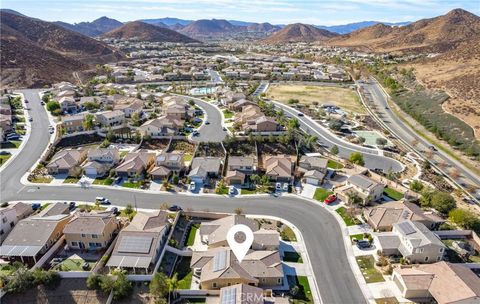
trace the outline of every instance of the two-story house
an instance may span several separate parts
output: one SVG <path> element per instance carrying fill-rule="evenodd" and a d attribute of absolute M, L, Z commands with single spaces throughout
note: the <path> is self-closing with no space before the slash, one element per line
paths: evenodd
<path fill-rule="evenodd" d="M 111 111 L 106 111 L 96 114 L 96 121 L 102 125 L 103 127 L 107 127 L 120 126 L 125 122 L 126 117 L 124 112 L 120 110 L 115 110 Z"/>
<path fill-rule="evenodd" d="M 345 185 L 334 189 L 334 192 L 344 201 L 348 204 L 355 198 L 358 198 L 361 202 L 361 204 L 366 205 L 370 203 L 378 200 L 382 197 L 385 185 L 377 182 L 364 175 L 360 174 L 356 174 L 349 177 L 347 180 Z"/>
<path fill-rule="evenodd" d="M 120 156 L 118 148 L 96 148 L 94 149 L 90 149 L 87 155 L 87 161 L 83 168 L 86 176 L 103 176 L 108 173 L 109 170 L 120 161 Z"/>
<path fill-rule="evenodd" d="M 170 174 L 174 173 L 178 174 L 185 169 L 184 157 L 184 153 L 176 151 L 174 152 L 164 152 L 160 153 L 156 156 L 155 165 L 149 173 L 153 179 L 162 180 L 168 178 Z"/>

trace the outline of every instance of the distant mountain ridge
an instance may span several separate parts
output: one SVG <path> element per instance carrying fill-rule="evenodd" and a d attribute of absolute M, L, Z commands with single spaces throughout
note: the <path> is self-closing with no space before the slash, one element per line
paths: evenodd
<path fill-rule="evenodd" d="M 318 28 L 329 30 L 329 31 L 341 34 L 347 34 L 360 29 L 378 24 L 382 23 L 383 24 L 391 26 L 404 26 L 409 24 L 412 22 L 406 21 L 408 22 L 403 22 L 391 23 L 387 22 L 371 21 L 363 21 L 361 22 L 351 23 L 343 25 L 324 26 L 320 25 L 316 26 Z"/>
<path fill-rule="evenodd" d="M 82 22 L 74 24 L 71 24 L 59 21 L 55 22 L 56 24 L 66 28 L 80 33 L 91 37 L 95 37 L 100 36 L 105 33 L 117 28 L 122 27 L 123 23 L 117 20 L 113 19 L 103 16 L 91 22 Z"/>
<path fill-rule="evenodd" d="M 109 32 L 102 35 L 102 38 L 127 39 L 138 39 L 143 41 L 158 42 L 169 42 L 184 43 L 199 42 L 178 32 L 165 28 L 140 21 L 134 21 L 126 24 L 119 28 L 113 30 Z"/>

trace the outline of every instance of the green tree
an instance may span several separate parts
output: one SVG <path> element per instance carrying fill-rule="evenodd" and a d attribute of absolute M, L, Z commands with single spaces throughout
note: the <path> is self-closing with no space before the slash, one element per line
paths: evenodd
<path fill-rule="evenodd" d="M 172 294 L 175 300 L 176 296 L 176 292 L 179 286 L 178 277 L 177 273 L 176 273 L 171 277 L 173 278 L 169 278 L 166 283 L 167 283 L 167 287 L 169 296 L 168 301 L 170 304 L 170 297 Z"/>
<path fill-rule="evenodd" d="M 343 125 L 344 125 L 343 121 L 336 119 L 332 120 L 329 124 L 329 126 L 332 130 L 336 131 L 340 131 Z"/>
<path fill-rule="evenodd" d="M 86 130 L 92 130 L 94 126 L 94 117 L 93 115 L 89 113 L 90 114 L 86 114 L 83 123 L 83 128 Z"/>
<path fill-rule="evenodd" d="M 355 164 L 362 166 L 365 164 L 364 159 L 362 153 L 358 152 L 352 152 L 349 157 L 349 161 Z"/>
<path fill-rule="evenodd" d="M 133 214 L 134 210 L 132 205 L 131 204 L 127 204 L 124 210 L 124 212 L 126 215 L 130 215 Z"/>
<path fill-rule="evenodd" d="M 106 139 L 111 142 L 115 140 L 115 135 L 112 128 L 110 127 L 109 127 L 106 135 Z"/>
<path fill-rule="evenodd" d="M 422 196 L 420 200 L 421 207 L 429 207 L 433 208 L 443 214 L 447 214 L 456 207 L 456 203 L 454 198 L 448 193 L 435 190 L 428 190 L 422 192 Z"/>
<path fill-rule="evenodd" d="M 419 192 L 420 192 L 424 189 L 424 185 L 421 181 L 417 180 L 413 180 L 410 184 L 409 187 L 412 191 Z"/>
<path fill-rule="evenodd" d="M 116 279 L 113 283 L 113 299 L 115 300 L 119 300 L 123 298 L 124 298 L 131 293 L 133 289 L 132 282 L 128 281 L 128 279 L 125 273 L 121 272 L 117 274 L 117 278 Z"/>
<path fill-rule="evenodd" d="M 293 118 L 288 121 L 288 126 L 286 127 L 290 130 L 295 130 L 300 128 L 300 124 L 298 120 L 299 119 Z"/>
<path fill-rule="evenodd" d="M 47 102 L 46 106 L 48 111 L 52 112 L 52 113 L 56 110 L 61 108 L 60 104 L 59 103 L 59 102 L 52 100 L 51 100 Z"/>
<path fill-rule="evenodd" d="M 335 145 L 331 147 L 330 151 L 333 155 L 337 155 L 339 153 L 339 149 L 337 145 Z"/>
<path fill-rule="evenodd" d="M 87 288 L 96 290 L 100 288 L 101 276 L 102 275 L 92 273 L 87 279 L 86 282 Z"/>
<path fill-rule="evenodd" d="M 150 282 L 149 287 L 150 294 L 157 299 L 164 299 L 168 293 L 168 289 L 167 282 L 168 277 L 162 272 L 157 272 L 155 274 Z"/>
<path fill-rule="evenodd" d="M 140 118 L 138 112 L 134 112 L 131 116 L 131 124 L 134 126 L 139 126 L 140 124 Z"/>
<path fill-rule="evenodd" d="M 454 223 L 460 226 L 464 229 L 468 229 L 476 231 L 477 233 L 480 232 L 480 220 L 475 214 L 468 210 L 460 209 L 457 208 L 452 210 L 449 213 L 449 220 Z"/>

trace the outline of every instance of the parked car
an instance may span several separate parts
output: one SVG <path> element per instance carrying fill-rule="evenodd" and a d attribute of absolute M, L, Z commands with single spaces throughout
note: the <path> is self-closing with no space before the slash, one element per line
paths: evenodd
<path fill-rule="evenodd" d="M 181 207 L 177 205 L 172 205 L 174 206 L 169 207 L 169 211 L 178 212 L 176 211 L 181 211 L 182 209 Z"/>
<path fill-rule="evenodd" d="M 236 192 L 236 190 L 234 186 L 230 186 L 229 189 L 228 193 L 230 194 L 228 195 L 234 195 Z"/>
<path fill-rule="evenodd" d="M 222 128 L 223 131 L 227 131 L 227 128 L 225 127 Z"/>
<path fill-rule="evenodd" d="M 324 201 L 324 203 L 329 204 L 330 204 L 336 201 L 337 198 L 336 195 L 332 194 L 328 196 Z"/>
<path fill-rule="evenodd" d="M 429 149 L 433 151 L 438 151 L 435 146 L 431 145 L 430 147 L 429 145 Z"/>
<path fill-rule="evenodd" d="M 277 182 L 275 188 L 275 189 L 279 191 L 280 190 L 282 189 L 281 183 Z"/>
<path fill-rule="evenodd" d="M 192 191 L 194 191 L 196 188 L 196 183 L 193 181 L 192 181 L 189 186 L 189 190 Z"/>
<path fill-rule="evenodd" d="M 39 209 L 40 207 L 41 209 L 41 204 L 39 203 L 33 203 L 32 205 L 32 209 L 35 210 Z"/>
<path fill-rule="evenodd" d="M 0 151 L 0 155 L 10 155 L 12 154 L 8 151 Z"/>
<path fill-rule="evenodd" d="M 117 207 L 113 207 L 109 210 L 116 215 L 119 214 L 119 211 Z"/>
<path fill-rule="evenodd" d="M 31 117 L 29 117 L 29 122 L 33 122 L 33 118 Z"/>
<path fill-rule="evenodd" d="M 370 242 L 367 240 L 359 240 L 356 242 L 356 246 L 360 249 L 364 249 L 372 247 L 371 246 Z"/>
<path fill-rule="evenodd" d="M 195 136 L 199 136 L 200 133 L 199 132 L 195 130 L 196 131 L 193 131 L 192 135 Z"/>
<path fill-rule="evenodd" d="M 107 198 L 101 197 L 96 197 L 96 202 L 98 202 L 103 205 L 107 205 L 111 204 L 109 200 Z"/>
<path fill-rule="evenodd" d="M 25 103 L 29 103 L 30 102 L 26 99 L 25 98 Z"/>
<path fill-rule="evenodd" d="M 283 191 L 288 191 L 288 185 L 289 187 L 288 183 L 284 183 L 283 186 Z"/>
<path fill-rule="evenodd" d="M 69 210 L 71 211 L 75 209 L 76 207 L 76 203 L 74 202 L 70 202 L 69 205 Z"/>
<path fill-rule="evenodd" d="M 20 139 L 20 135 L 16 134 L 14 135 L 9 135 L 6 137 L 7 141 L 12 140 L 16 140 Z"/>
<path fill-rule="evenodd" d="M 211 123 L 208 121 L 206 121 L 205 124 L 208 125 Z"/>

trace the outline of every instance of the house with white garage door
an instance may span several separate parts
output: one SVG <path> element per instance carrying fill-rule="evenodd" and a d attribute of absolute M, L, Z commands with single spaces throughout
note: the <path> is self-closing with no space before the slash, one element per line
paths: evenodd
<path fill-rule="evenodd" d="M 87 157 L 87 161 L 83 168 L 86 176 L 102 176 L 109 172 L 108 171 L 120 161 L 120 156 L 118 148 L 97 148 L 89 150 Z"/>

